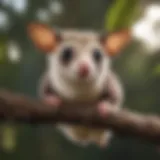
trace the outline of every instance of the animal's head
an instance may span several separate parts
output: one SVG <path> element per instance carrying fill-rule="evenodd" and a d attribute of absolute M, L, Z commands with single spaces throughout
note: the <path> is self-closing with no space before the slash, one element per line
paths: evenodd
<path fill-rule="evenodd" d="M 89 31 L 84 31 L 70 30 L 62 31 L 57 34 L 55 30 L 45 25 L 33 23 L 28 26 L 28 33 L 36 47 L 43 52 L 47 54 L 48 63 L 48 70 L 51 80 L 53 75 L 59 76 L 65 80 L 69 82 L 76 83 L 90 83 L 100 78 L 108 73 L 110 59 L 109 57 L 117 55 L 126 45 L 130 40 L 130 36 L 129 31 L 125 30 L 118 32 L 113 33 L 103 36 L 97 33 Z"/>

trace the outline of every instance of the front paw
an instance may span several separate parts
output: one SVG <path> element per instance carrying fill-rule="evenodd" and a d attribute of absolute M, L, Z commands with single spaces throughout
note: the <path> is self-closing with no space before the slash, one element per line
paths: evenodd
<path fill-rule="evenodd" d="M 120 110 L 120 107 L 112 104 L 113 103 L 111 103 L 107 101 L 100 101 L 97 106 L 97 109 L 99 116 L 103 118 L 103 117 L 107 117 L 110 112 L 109 112 L 111 108 L 113 110 L 114 108 L 116 112 L 119 108 Z"/>

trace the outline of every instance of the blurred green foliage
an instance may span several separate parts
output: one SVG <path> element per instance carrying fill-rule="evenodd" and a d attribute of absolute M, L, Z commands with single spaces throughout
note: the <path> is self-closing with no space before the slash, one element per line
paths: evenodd
<path fill-rule="evenodd" d="M 153 71 L 153 74 L 157 76 L 160 76 L 160 64 L 156 65 L 156 66 Z"/>
<path fill-rule="evenodd" d="M 7 47 L 7 37 L 5 35 L 1 35 L 0 40 L 0 63 L 3 63 L 6 59 L 7 55 L 6 57 Z"/>
<path fill-rule="evenodd" d="M 16 128 L 14 128 L 14 126 L 9 124 L 5 124 L 1 126 L 2 138 L 1 144 L 4 150 L 11 152 L 16 148 Z"/>
<path fill-rule="evenodd" d="M 141 1 L 135 0 L 118 0 L 111 4 L 111 5 L 109 9 L 107 10 L 105 18 L 106 19 L 105 24 L 105 28 L 106 26 L 107 31 L 111 32 L 122 28 L 128 28 L 133 24 L 135 19 L 137 18 L 139 11 L 139 2 Z"/>

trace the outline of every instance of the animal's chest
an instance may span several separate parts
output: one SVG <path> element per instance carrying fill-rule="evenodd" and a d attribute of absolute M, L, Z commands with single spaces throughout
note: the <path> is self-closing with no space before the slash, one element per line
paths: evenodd
<path fill-rule="evenodd" d="M 86 102 L 91 102 L 96 101 L 100 96 L 101 91 L 100 93 L 100 91 L 93 88 L 87 88 L 85 89 L 77 89 L 74 91 L 73 98 L 75 101 Z"/>
<path fill-rule="evenodd" d="M 73 87 L 72 85 L 72 87 L 67 89 L 67 92 L 62 92 L 60 93 L 63 98 L 69 101 L 73 101 L 78 103 L 79 102 L 93 102 L 97 100 L 101 97 L 102 91 L 101 89 L 97 88 L 94 86 L 79 86 Z"/>

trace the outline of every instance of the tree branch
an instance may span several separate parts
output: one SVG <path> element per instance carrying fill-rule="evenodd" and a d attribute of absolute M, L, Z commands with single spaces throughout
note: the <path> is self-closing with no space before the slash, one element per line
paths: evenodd
<path fill-rule="evenodd" d="M 37 100 L 34 100 L 25 96 L 9 92 L 4 90 L 0 90 L 0 120 L 2 121 L 11 120 L 24 123 L 29 123 L 33 124 L 38 123 L 48 123 L 61 122 L 66 123 L 79 124 L 91 127 L 101 127 L 113 129 L 114 132 L 120 134 L 124 136 L 135 136 L 144 140 L 150 141 L 155 144 L 160 144 L 160 119 L 158 116 L 150 115 L 143 115 L 127 111 L 128 110 L 120 110 L 116 111 L 112 108 L 108 108 L 108 113 L 105 117 L 101 117 L 97 113 L 96 107 L 94 104 L 90 104 L 91 107 L 88 107 L 83 104 L 63 104 L 60 108 L 56 109 L 54 107 L 48 106 Z"/>

